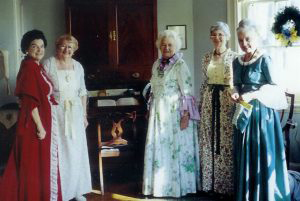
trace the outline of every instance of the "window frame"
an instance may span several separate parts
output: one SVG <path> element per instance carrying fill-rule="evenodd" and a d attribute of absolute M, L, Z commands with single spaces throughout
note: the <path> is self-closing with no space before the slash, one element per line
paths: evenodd
<path fill-rule="evenodd" d="M 250 5 L 251 4 L 257 2 L 257 3 L 270 2 L 275 2 L 273 3 L 280 2 L 287 2 L 290 0 L 227 0 L 227 11 L 228 9 L 227 16 L 227 21 L 229 26 L 230 26 L 232 34 L 232 39 L 229 45 L 234 50 L 239 53 L 241 53 L 241 51 L 238 45 L 236 31 L 236 27 L 238 26 L 238 22 L 242 19 L 248 17 L 248 9 Z M 300 112 L 300 91 L 295 92 L 295 108 L 297 108 L 296 112 Z M 269 44 L 261 46 L 264 48 L 282 48 L 282 46 L 274 45 L 267 45 Z M 300 44 L 299 43 L 290 48 L 296 48 L 294 47 L 300 48 Z M 233 12 L 228 12 L 231 11 Z"/>

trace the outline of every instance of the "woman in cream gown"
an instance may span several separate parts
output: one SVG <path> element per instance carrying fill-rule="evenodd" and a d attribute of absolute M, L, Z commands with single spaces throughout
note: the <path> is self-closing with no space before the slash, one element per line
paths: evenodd
<path fill-rule="evenodd" d="M 77 40 L 73 37 L 69 35 L 63 35 L 57 39 L 56 46 L 56 56 L 48 59 L 44 62 L 44 67 L 49 77 L 52 81 L 54 86 L 54 94 L 55 98 L 59 104 L 57 114 L 58 114 L 59 128 L 58 153 L 61 184 L 63 201 L 67 201 L 74 198 L 77 200 L 86 200 L 86 198 L 81 195 L 91 192 L 91 178 L 85 129 L 87 125 L 86 112 L 86 107 L 87 93 L 84 80 L 84 73 L 82 65 L 72 58 L 73 52 L 77 50 L 78 44 Z"/>

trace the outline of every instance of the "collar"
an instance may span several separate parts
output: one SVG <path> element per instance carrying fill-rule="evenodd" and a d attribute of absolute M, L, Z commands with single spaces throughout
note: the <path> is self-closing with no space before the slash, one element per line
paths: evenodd
<path fill-rule="evenodd" d="M 238 60 L 241 65 L 250 65 L 257 61 L 264 53 L 264 51 L 260 49 L 259 50 L 258 54 L 249 61 L 245 62 L 244 62 L 242 58 L 243 58 L 244 55 L 242 55 L 238 56 Z"/>
<path fill-rule="evenodd" d="M 159 67 L 160 70 L 165 70 L 169 68 L 171 68 L 169 67 L 176 63 L 176 61 L 182 58 L 183 54 L 184 53 L 175 53 L 171 58 L 167 59 L 160 58 L 159 61 L 160 62 Z"/>

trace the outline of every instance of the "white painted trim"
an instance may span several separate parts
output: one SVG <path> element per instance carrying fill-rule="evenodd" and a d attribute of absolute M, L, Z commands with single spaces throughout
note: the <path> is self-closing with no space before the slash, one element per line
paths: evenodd
<path fill-rule="evenodd" d="M 17 76 L 22 58 L 22 53 L 20 47 L 21 36 L 23 32 L 23 0 L 13 0 L 13 6 L 14 18 L 15 36 L 16 40 L 15 45 L 15 51 L 16 51 L 14 55 L 15 55 L 16 67 L 16 75 L 14 76 Z"/>
<path fill-rule="evenodd" d="M 238 0 L 238 2 L 271 2 L 269 1 L 275 2 L 286 1 L 288 0 Z"/>
<path fill-rule="evenodd" d="M 294 113 L 296 114 L 300 114 L 300 103 L 295 103 L 294 108 Z"/>
<path fill-rule="evenodd" d="M 238 23 L 238 16 L 237 11 L 238 13 L 237 5 L 237 1 L 239 0 L 227 0 L 227 23 L 230 28 L 231 35 L 231 39 L 229 42 L 229 46 L 233 51 L 237 51 L 238 48 L 236 32 L 236 28 Z"/>

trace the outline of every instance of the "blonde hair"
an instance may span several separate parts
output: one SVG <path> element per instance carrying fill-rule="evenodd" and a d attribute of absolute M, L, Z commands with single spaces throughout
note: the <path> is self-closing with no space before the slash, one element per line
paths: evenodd
<path fill-rule="evenodd" d="M 159 50 L 161 45 L 162 40 L 166 38 L 170 38 L 174 39 L 175 43 L 175 48 L 176 46 L 175 52 L 178 52 L 181 48 L 182 43 L 179 35 L 177 32 L 170 30 L 165 30 L 161 32 L 160 32 L 158 37 L 156 41 L 156 46 Z"/>
<path fill-rule="evenodd" d="M 73 43 L 74 47 L 74 51 L 76 51 L 78 48 L 78 42 L 76 38 L 69 34 L 64 34 L 66 35 L 63 35 L 57 38 L 56 43 L 56 48 L 64 42 L 62 41 L 67 41 Z"/>

